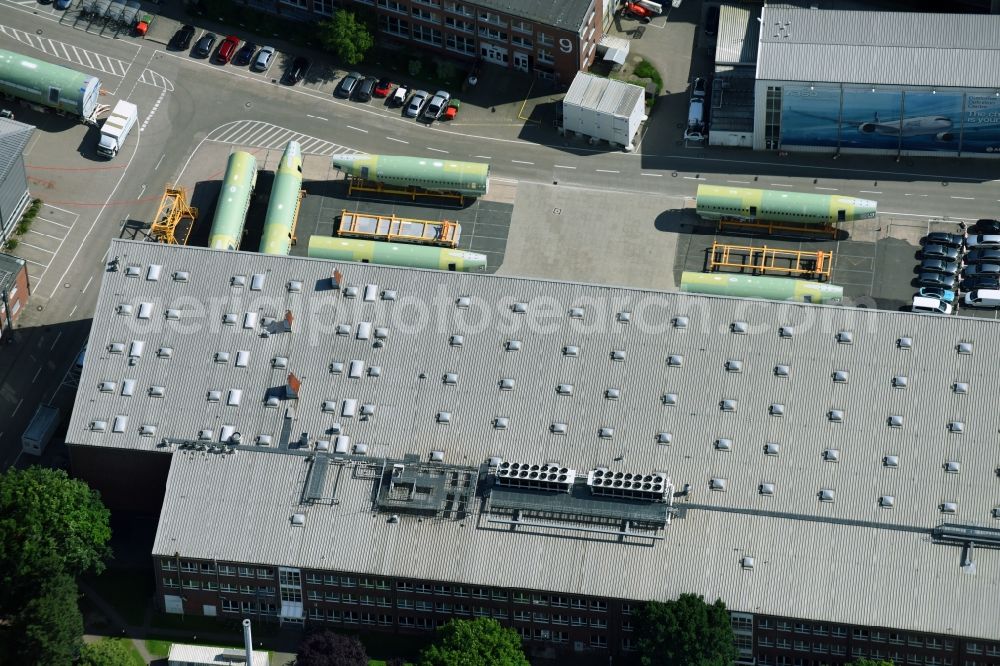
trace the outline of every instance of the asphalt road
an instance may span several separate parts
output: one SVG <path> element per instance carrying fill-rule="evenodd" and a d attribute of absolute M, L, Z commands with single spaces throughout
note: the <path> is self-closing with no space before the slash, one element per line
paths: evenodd
<path fill-rule="evenodd" d="M 66 231 L 39 238 L 30 306 L 0 361 L 0 462 L 5 467 L 18 457 L 20 435 L 39 401 L 54 399 L 70 409 L 72 390 L 55 391 L 86 338 L 102 272 L 106 269 L 108 240 L 128 232 L 128 221 L 149 222 L 165 186 L 182 179 L 190 158 L 203 141 L 220 139 L 223 128 L 246 120 L 319 138 L 341 150 L 435 156 L 491 162 L 493 177 L 501 181 L 567 185 L 593 200 L 592 210 L 600 211 L 605 192 L 692 197 L 699 182 L 842 194 L 877 199 L 883 218 L 957 221 L 1000 214 L 1000 162 L 946 160 L 920 160 L 863 157 L 789 156 L 685 147 L 675 141 L 674 119 L 654 116 L 638 152 L 630 154 L 591 148 L 581 141 L 561 137 L 549 128 L 491 121 L 490 110 L 465 108 L 454 124 L 426 126 L 401 117 L 398 110 L 337 100 L 330 95 L 336 83 L 333 69 L 317 61 L 303 83 L 291 88 L 277 82 L 284 54 L 262 75 L 189 57 L 187 53 L 168 52 L 161 44 L 131 38 L 113 39 L 79 29 L 48 6 L 0 0 L 0 30 L 5 48 L 100 75 L 106 89 L 105 104 L 126 98 L 139 105 L 141 131 L 129 138 L 126 151 L 110 163 L 94 160 L 95 131 L 20 111 L 17 117 L 42 126 L 28 159 L 33 190 L 74 218 Z"/>

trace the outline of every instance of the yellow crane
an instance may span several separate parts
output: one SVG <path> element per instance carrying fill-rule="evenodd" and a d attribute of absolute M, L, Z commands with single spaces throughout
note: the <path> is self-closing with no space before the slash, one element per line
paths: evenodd
<path fill-rule="evenodd" d="M 167 186 L 149 233 L 149 240 L 171 244 L 186 244 L 199 212 L 197 208 L 190 205 L 187 198 L 187 193 L 184 188 Z"/>

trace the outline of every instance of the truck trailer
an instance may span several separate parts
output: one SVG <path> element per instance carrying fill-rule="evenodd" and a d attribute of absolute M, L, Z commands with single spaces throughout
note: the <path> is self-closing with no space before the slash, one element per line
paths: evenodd
<path fill-rule="evenodd" d="M 24 453 L 35 455 L 41 455 L 58 427 L 60 419 L 60 410 L 52 405 L 40 404 L 28 426 L 22 436 L 22 448 Z"/>
<path fill-rule="evenodd" d="M 101 83 L 98 78 L 58 65 L 53 64 L 0 48 L 0 93 L 22 100 L 32 106 L 50 108 L 60 113 L 74 115 L 87 124 L 95 124 L 107 107 L 99 103 Z"/>
<path fill-rule="evenodd" d="M 129 134 L 137 122 L 138 110 L 135 104 L 122 100 L 116 104 L 110 115 L 102 126 L 100 140 L 97 149 L 98 154 L 109 159 L 117 155 Z"/>

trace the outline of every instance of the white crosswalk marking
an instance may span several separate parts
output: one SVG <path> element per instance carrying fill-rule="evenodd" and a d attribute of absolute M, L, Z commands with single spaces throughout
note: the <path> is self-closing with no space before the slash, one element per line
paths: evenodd
<path fill-rule="evenodd" d="M 74 46 L 63 42 L 42 37 L 8 26 L 0 25 L 0 34 L 29 46 L 61 60 L 65 60 L 81 66 L 96 70 L 108 75 L 123 78 L 130 68 L 130 64 L 124 61 Z"/>
<path fill-rule="evenodd" d="M 359 154 L 360 151 L 268 123 L 259 121 L 238 121 L 217 128 L 205 140 L 220 143 L 226 143 L 249 147 L 273 150 L 281 149 L 289 141 L 294 140 L 300 143 L 303 153 L 312 155 Z"/>
<path fill-rule="evenodd" d="M 151 106 L 147 115 L 140 126 L 140 131 L 144 131 L 151 120 L 159 108 L 165 96 L 170 92 L 175 91 L 172 82 L 153 70 L 144 69 L 138 81 L 161 90 L 156 102 Z"/>

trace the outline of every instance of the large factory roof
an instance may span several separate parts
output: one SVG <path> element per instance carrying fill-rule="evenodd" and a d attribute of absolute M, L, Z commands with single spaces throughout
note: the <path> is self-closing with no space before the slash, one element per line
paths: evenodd
<path fill-rule="evenodd" d="M 994 89 L 1000 87 L 1000 15 L 908 13 L 902 12 L 819 10 L 765 5 L 761 19 L 757 74 L 759 80 L 842 83 L 868 85 L 942 86 Z"/>
<path fill-rule="evenodd" d="M 173 459 L 154 553 L 170 554 L 638 599 L 692 592 L 721 597 L 736 610 L 999 639 L 1000 630 L 987 612 L 1000 582 L 1000 499 L 997 396 L 1000 386 L 996 321 L 666 293 L 530 279 L 413 270 L 114 240 L 110 253 L 119 264 L 103 281 L 67 441 L 71 444 L 172 452 Z M 663 502 L 589 499 L 578 481 L 573 493 L 542 493 L 491 487 L 485 461 L 491 459 L 566 466 L 583 477 L 593 468 L 670 476 L 677 491 L 669 525 Z M 524 515 L 568 516 L 571 531 Z M 242 433 L 241 447 L 222 446 L 234 431 Z M 975 540 L 975 552 L 941 542 Z M 245 497 L 252 510 L 235 509 Z"/>

